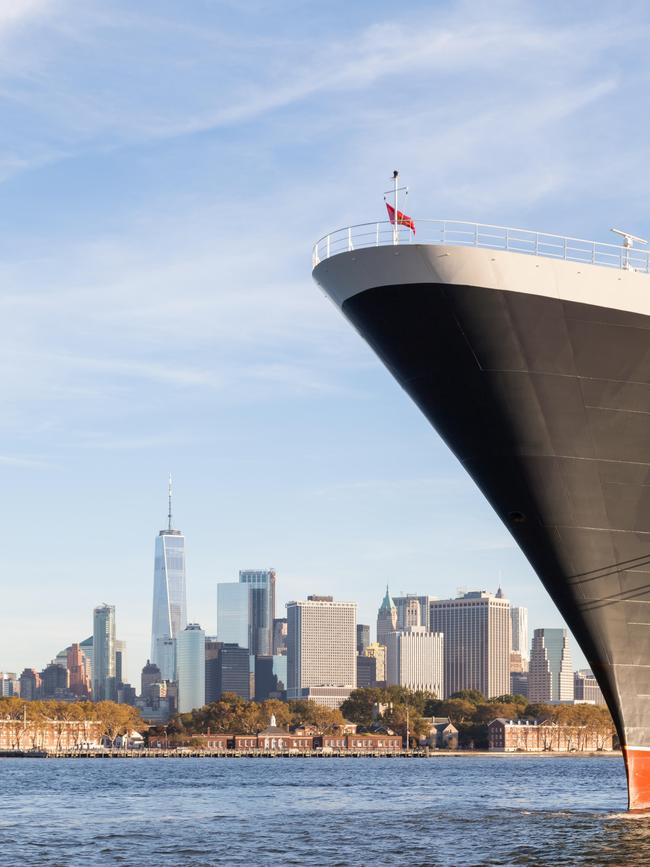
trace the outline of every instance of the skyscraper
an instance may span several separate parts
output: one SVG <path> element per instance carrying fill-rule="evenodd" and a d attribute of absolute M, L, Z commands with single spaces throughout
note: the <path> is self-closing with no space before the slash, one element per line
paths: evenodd
<path fill-rule="evenodd" d="M 27 701 L 35 700 L 39 697 L 41 686 L 41 678 L 39 673 L 34 669 L 29 669 L 25 668 L 19 678 L 20 686 L 20 694 L 21 698 Z"/>
<path fill-rule="evenodd" d="M 179 713 L 186 713 L 205 705 L 205 633 L 197 623 L 187 625 L 183 631 L 179 633 L 176 639 L 177 655 L 178 708 Z"/>
<path fill-rule="evenodd" d="M 243 570 L 239 572 L 239 583 L 248 586 L 250 593 L 250 611 L 248 648 L 251 654 L 267 656 L 273 654 L 273 623 L 275 616 L 275 595 L 276 573 L 272 568 L 268 570 Z"/>
<path fill-rule="evenodd" d="M 433 692 L 440 699 L 444 693 L 444 639 L 442 634 L 429 632 L 425 626 L 410 626 L 403 630 L 391 633 L 387 637 L 387 684 L 403 686 L 413 690 Z"/>
<path fill-rule="evenodd" d="M 528 624 L 528 610 L 520 606 L 511 607 L 511 625 L 512 643 L 511 650 L 515 653 L 520 653 L 523 660 L 527 660 L 529 653 Z"/>
<path fill-rule="evenodd" d="M 170 476 L 168 494 L 168 528 L 160 531 L 155 543 L 151 654 L 151 662 L 157 664 L 161 671 L 161 677 L 165 680 L 175 680 L 175 671 L 170 669 L 170 658 L 173 657 L 165 643 L 172 639 L 176 639 L 187 623 L 186 606 L 185 543 L 184 535 L 172 526 L 172 489 Z"/>
<path fill-rule="evenodd" d="M 591 670 L 585 669 L 574 672 L 574 700 L 585 702 L 592 702 L 597 705 L 606 705 L 605 699 Z"/>
<path fill-rule="evenodd" d="M 115 606 L 103 604 L 94 609 L 93 624 L 93 697 L 94 701 L 111 700 L 116 700 L 116 665 L 115 646 L 116 642 L 115 623 Z"/>
<path fill-rule="evenodd" d="M 510 649 L 511 637 L 510 604 L 508 600 L 484 591 L 473 591 L 454 599 L 432 601 L 430 608 L 430 631 L 443 633 L 445 662 L 444 685 L 446 697 L 462 689 L 476 689 L 488 698 L 508 694 L 510 690 Z"/>
<path fill-rule="evenodd" d="M 273 656 L 286 656 L 287 649 L 286 645 L 287 635 L 287 618 L 275 618 L 273 622 Z"/>
<path fill-rule="evenodd" d="M 288 633 L 287 638 L 287 698 L 300 699 L 304 688 L 320 686 L 356 687 L 356 602 L 334 602 L 332 597 L 310 597 L 305 601 L 294 601 L 287 604 Z"/>
<path fill-rule="evenodd" d="M 385 646 L 387 637 L 391 633 L 397 630 L 397 609 L 391 597 L 387 585 L 386 593 L 378 612 L 377 621 L 377 642 Z"/>
<path fill-rule="evenodd" d="M 126 641 L 122 640 L 116 640 L 115 645 L 116 667 L 115 675 L 117 684 L 126 683 L 128 679 L 126 669 Z"/>
<path fill-rule="evenodd" d="M 411 626 L 422 626 L 429 630 L 430 610 L 430 604 L 433 598 L 427 595 L 421 596 L 414 594 L 406 594 L 405 596 L 393 597 L 393 602 L 397 610 L 397 629 L 404 630 Z"/>
<path fill-rule="evenodd" d="M 76 695 L 82 697 L 86 697 L 90 695 L 91 691 L 91 671 L 89 663 L 78 643 L 73 643 L 67 650 L 67 668 L 69 672 L 70 682 L 70 691 Z"/>
<path fill-rule="evenodd" d="M 377 642 L 369 644 L 365 651 L 365 656 L 375 659 L 375 672 L 376 682 L 380 685 L 386 685 L 386 646 Z"/>
<path fill-rule="evenodd" d="M 357 642 L 357 652 L 360 656 L 364 655 L 366 649 L 370 642 L 370 629 L 369 625 L 363 624 L 357 624 L 356 630 Z"/>
<path fill-rule="evenodd" d="M 249 629 L 251 618 L 251 594 L 249 584 L 231 582 L 217 584 L 217 640 L 223 643 L 235 644 L 242 648 L 249 648 L 250 634 Z"/>
<path fill-rule="evenodd" d="M 569 643 L 568 631 L 562 628 L 534 629 L 531 651 L 528 679 L 528 697 L 530 702 L 571 701 L 574 697 L 574 681 Z"/>

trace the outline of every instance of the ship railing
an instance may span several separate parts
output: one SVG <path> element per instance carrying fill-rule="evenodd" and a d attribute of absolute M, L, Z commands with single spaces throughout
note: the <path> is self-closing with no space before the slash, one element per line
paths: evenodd
<path fill-rule="evenodd" d="M 447 220 L 419 220 L 415 221 L 416 233 L 403 226 L 395 227 L 388 221 L 359 224 L 339 229 L 324 236 L 313 246 L 312 263 L 314 267 L 324 260 L 337 254 L 376 246 L 424 244 L 479 247 L 520 253 L 640 272 L 650 273 L 650 253 L 636 248 L 517 228 Z"/>

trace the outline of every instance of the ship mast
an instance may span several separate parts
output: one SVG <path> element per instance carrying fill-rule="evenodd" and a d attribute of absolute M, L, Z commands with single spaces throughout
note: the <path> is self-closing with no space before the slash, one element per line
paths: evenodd
<path fill-rule="evenodd" d="M 399 226 L 398 195 L 399 191 L 404 191 L 406 196 L 408 193 L 408 187 L 404 186 L 398 188 L 399 174 L 399 170 L 394 170 L 392 178 L 393 182 L 393 190 L 385 191 L 384 196 L 392 194 L 393 198 L 394 211 L 393 220 L 393 245 L 399 245 Z"/>

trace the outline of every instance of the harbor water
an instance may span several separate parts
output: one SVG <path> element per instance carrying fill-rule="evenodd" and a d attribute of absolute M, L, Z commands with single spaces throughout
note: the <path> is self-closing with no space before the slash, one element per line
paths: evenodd
<path fill-rule="evenodd" d="M 518 756 L 472 757 L 445 756 L 428 759 L 313 758 L 127 759 L 68 760 L 0 759 L 0 865 L 130 865 L 184 865 L 455 865 L 617 865 L 650 862 L 650 815 L 626 813 L 625 778 L 621 756 L 573 758 Z"/>

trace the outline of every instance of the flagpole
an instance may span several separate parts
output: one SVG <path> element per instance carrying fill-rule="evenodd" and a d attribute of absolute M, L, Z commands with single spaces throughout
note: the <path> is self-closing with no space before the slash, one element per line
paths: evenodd
<path fill-rule="evenodd" d="M 393 227 L 393 239 L 394 245 L 399 245 L 398 214 L 398 181 L 399 173 L 396 169 L 393 174 L 394 184 L 394 207 L 395 209 Z"/>

